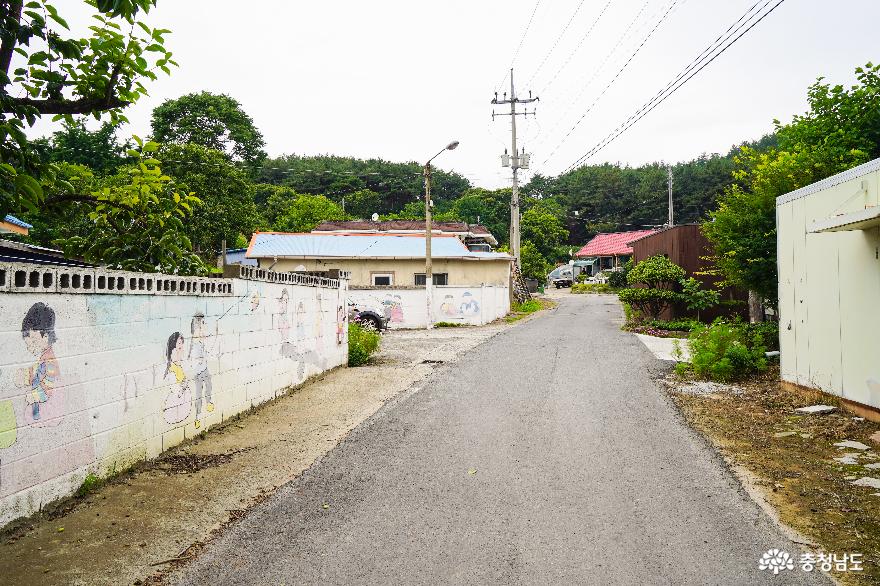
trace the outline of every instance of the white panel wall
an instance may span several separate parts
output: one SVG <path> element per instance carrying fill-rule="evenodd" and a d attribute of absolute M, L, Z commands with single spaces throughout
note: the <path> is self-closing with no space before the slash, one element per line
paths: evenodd
<path fill-rule="evenodd" d="M 233 279 L 231 296 L 85 293 L 67 294 L 52 292 L 0 292 L 0 525 L 37 511 L 45 504 L 73 493 L 89 473 L 104 475 L 158 454 L 231 416 L 271 399 L 314 374 L 347 362 L 345 282 L 337 287 L 295 285 Z"/>
<path fill-rule="evenodd" d="M 783 380 L 818 389 L 880 409 L 880 272 L 880 228 L 823 233 L 809 232 L 814 222 L 827 220 L 837 215 L 858 211 L 880 204 L 880 171 L 870 169 L 865 172 L 848 172 L 838 180 L 831 178 L 804 193 L 781 197 L 777 205 L 780 315 L 781 372 Z"/>
<path fill-rule="evenodd" d="M 510 309 L 508 288 L 492 286 L 462 287 L 452 286 L 434 286 L 433 291 L 433 313 L 435 322 L 447 322 L 483 325 L 507 315 Z M 373 308 L 389 317 L 389 328 L 394 329 L 421 328 L 426 326 L 427 316 L 426 294 L 424 289 L 364 289 L 349 291 L 350 299 L 366 307 Z"/>

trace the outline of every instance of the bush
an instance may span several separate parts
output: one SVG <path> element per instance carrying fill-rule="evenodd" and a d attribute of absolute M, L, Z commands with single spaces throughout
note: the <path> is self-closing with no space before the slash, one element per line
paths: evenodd
<path fill-rule="evenodd" d="M 613 272 L 606 273 L 607 283 L 609 286 L 615 289 L 618 289 L 626 287 L 628 282 L 627 271 L 615 271 Z"/>
<path fill-rule="evenodd" d="M 571 292 L 576 294 L 595 293 L 613 293 L 612 289 L 608 284 L 598 283 L 579 283 L 581 284 L 576 284 L 571 287 Z"/>
<path fill-rule="evenodd" d="M 700 316 L 700 311 L 712 308 L 720 302 L 720 292 L 710 289 L 702 289 L 702 282 L 690 276 L 690 278 L 681 279 L 680 283 L 682 290 L 681 295 L 681 299 L 687 308 L 692 311 L 696 311 L 698 321 Z"/>
<path fill-rule="evenodd" d="M 627 274 L 627 281 L 630 285 L 643 284 L 650 288 L 667 288 L 680 281 L 686 274 L 684 269 L 674 263 L 664 256 L 660 255 L 655 255 L 637 263 Z"/>
<path fill-rule="evenodd" d="M 749 375 L 766 370 L 767 365 L 763 335 L 759 333 L 751 333 L 748 327 L 742 324 L 717 320 L 711 326 L 700 325 L 692 331 L 688 341 L 691 357 L 690 371 L 698 377 L 721 382 L 727 382 L 743 378 Z M 676 372 L 681 372 L 685 368 L 679 368 Z"/>
<path fill-rule="evenodd" d="M 350 323 L 348 329 L 348 365 L 353 367 L 365 364 L 369 361 L 371 355 L 379 349 L 380 341 L 380 334 L 370 329 L 365 328 L 356 323 Z"/>
<path fill-rule="evenodd" d="M 750 337 L 754 339 L 759 337 L 764 346 L 769 350 L 779 350 L 779 323 L 776 321 L 765 321 L 760 323 L 751 324 L 747 326 Z"/>
<path fill-rule="evenodd" d="M 691 332 L 695 328 L 701 325 L 699 321 L 688 318 L 683 318 L 670 321 L 650 319 L 645 321 L 643 325 L 659 330 Z"/>
<path fill-rule="evenodd" d="M 664 309 L 679 299 L 679 294 L 669 289 L 647 288 L 627 288 L 618 292 L 619 299 L 623 302 L 628 304 L 639 311 L 644 316 L 648 316 L 655 320 Z"/>

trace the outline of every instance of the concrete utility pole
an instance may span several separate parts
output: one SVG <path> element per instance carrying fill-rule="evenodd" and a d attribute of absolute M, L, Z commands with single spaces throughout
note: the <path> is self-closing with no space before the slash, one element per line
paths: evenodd
<path fill-rule="evenodd" d="M 673 192 L 672 193 L 673 186 L 673 177 L 672 166 L 667 166 L 668 174 L 668 226 L 671 227 L 674 225 Z"/>
<path fill-rule="evenodd" d="M 511 149 L 512 155 L 508 155 L 506 151 L 502 158 L 502 166 L 510 166 L 512 170 L 511 218 L 509 240 L 512 255 L 520 262 L 520 227 L 518 171 L 521 168 L 528 168 L 529 160 L 529 155 L 519 152 L 517 146 L 516 123 L 516 116 L 522 116 L 535 115 L 535 110 L 519 112 L 516 111 L 516 104 L 526 104 L 538 101 L 538 97 L 532 97 L 529 91 L 529 99 L 520 99 L 516 96 L 514 83 L 513 68 L 510 72 L 510 98 L 508 99 L 506 91 L 503 95 L 503 99 L 499 99 L 496 91 L 495 98 L 490 102 L 494 105 L 510 104 L 510 113 L 497 113 L 493 111 L 492 115 L 493 121 L 496 116 L 511 116 Z"/>

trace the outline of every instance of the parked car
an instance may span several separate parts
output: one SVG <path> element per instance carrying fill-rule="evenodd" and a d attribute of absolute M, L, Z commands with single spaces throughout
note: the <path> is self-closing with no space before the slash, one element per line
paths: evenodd
<path fill-rule="evenodd" d="M 349 300 L 348 307 L 349 321 L 356 323 L 374 330 L 378 332 L 387 329 L 389 319 L 380 306 L 371 304 L 367 301 L 360 300 L 356 301 Z"/>

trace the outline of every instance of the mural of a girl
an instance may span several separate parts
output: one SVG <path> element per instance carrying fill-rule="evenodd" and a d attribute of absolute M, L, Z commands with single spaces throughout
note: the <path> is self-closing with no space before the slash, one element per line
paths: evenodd
<path fill-rule="evenodd" d="M 53 348 L 57 340 L 55 332 L 55 311 L 45 303 L 35 303 L 29 310 L 23 319 L 21 331 L 27 351 L 37 359 L 32 366 L 18 370 L 16 383 L 25 390 L 25 399 L 27 406 L 25 413 L 26 420 L 32 425 L 57 425 L 62 414 L 61 375 Z"/>
<path fill-rule="evenodd" d="M 165 380 L 173 385 L 171 391 L 167 394 L 164 405 L 164 418 L 168 424 L 177 424 L 187 419 L 190 413 L 192 396 L 189 381 L 183 366 L 184 354 L 184 336 L 179 332 L 174 332 L 168 339 L 166 349 L 166 356 L 167 362 L 165 374 Z"/>

